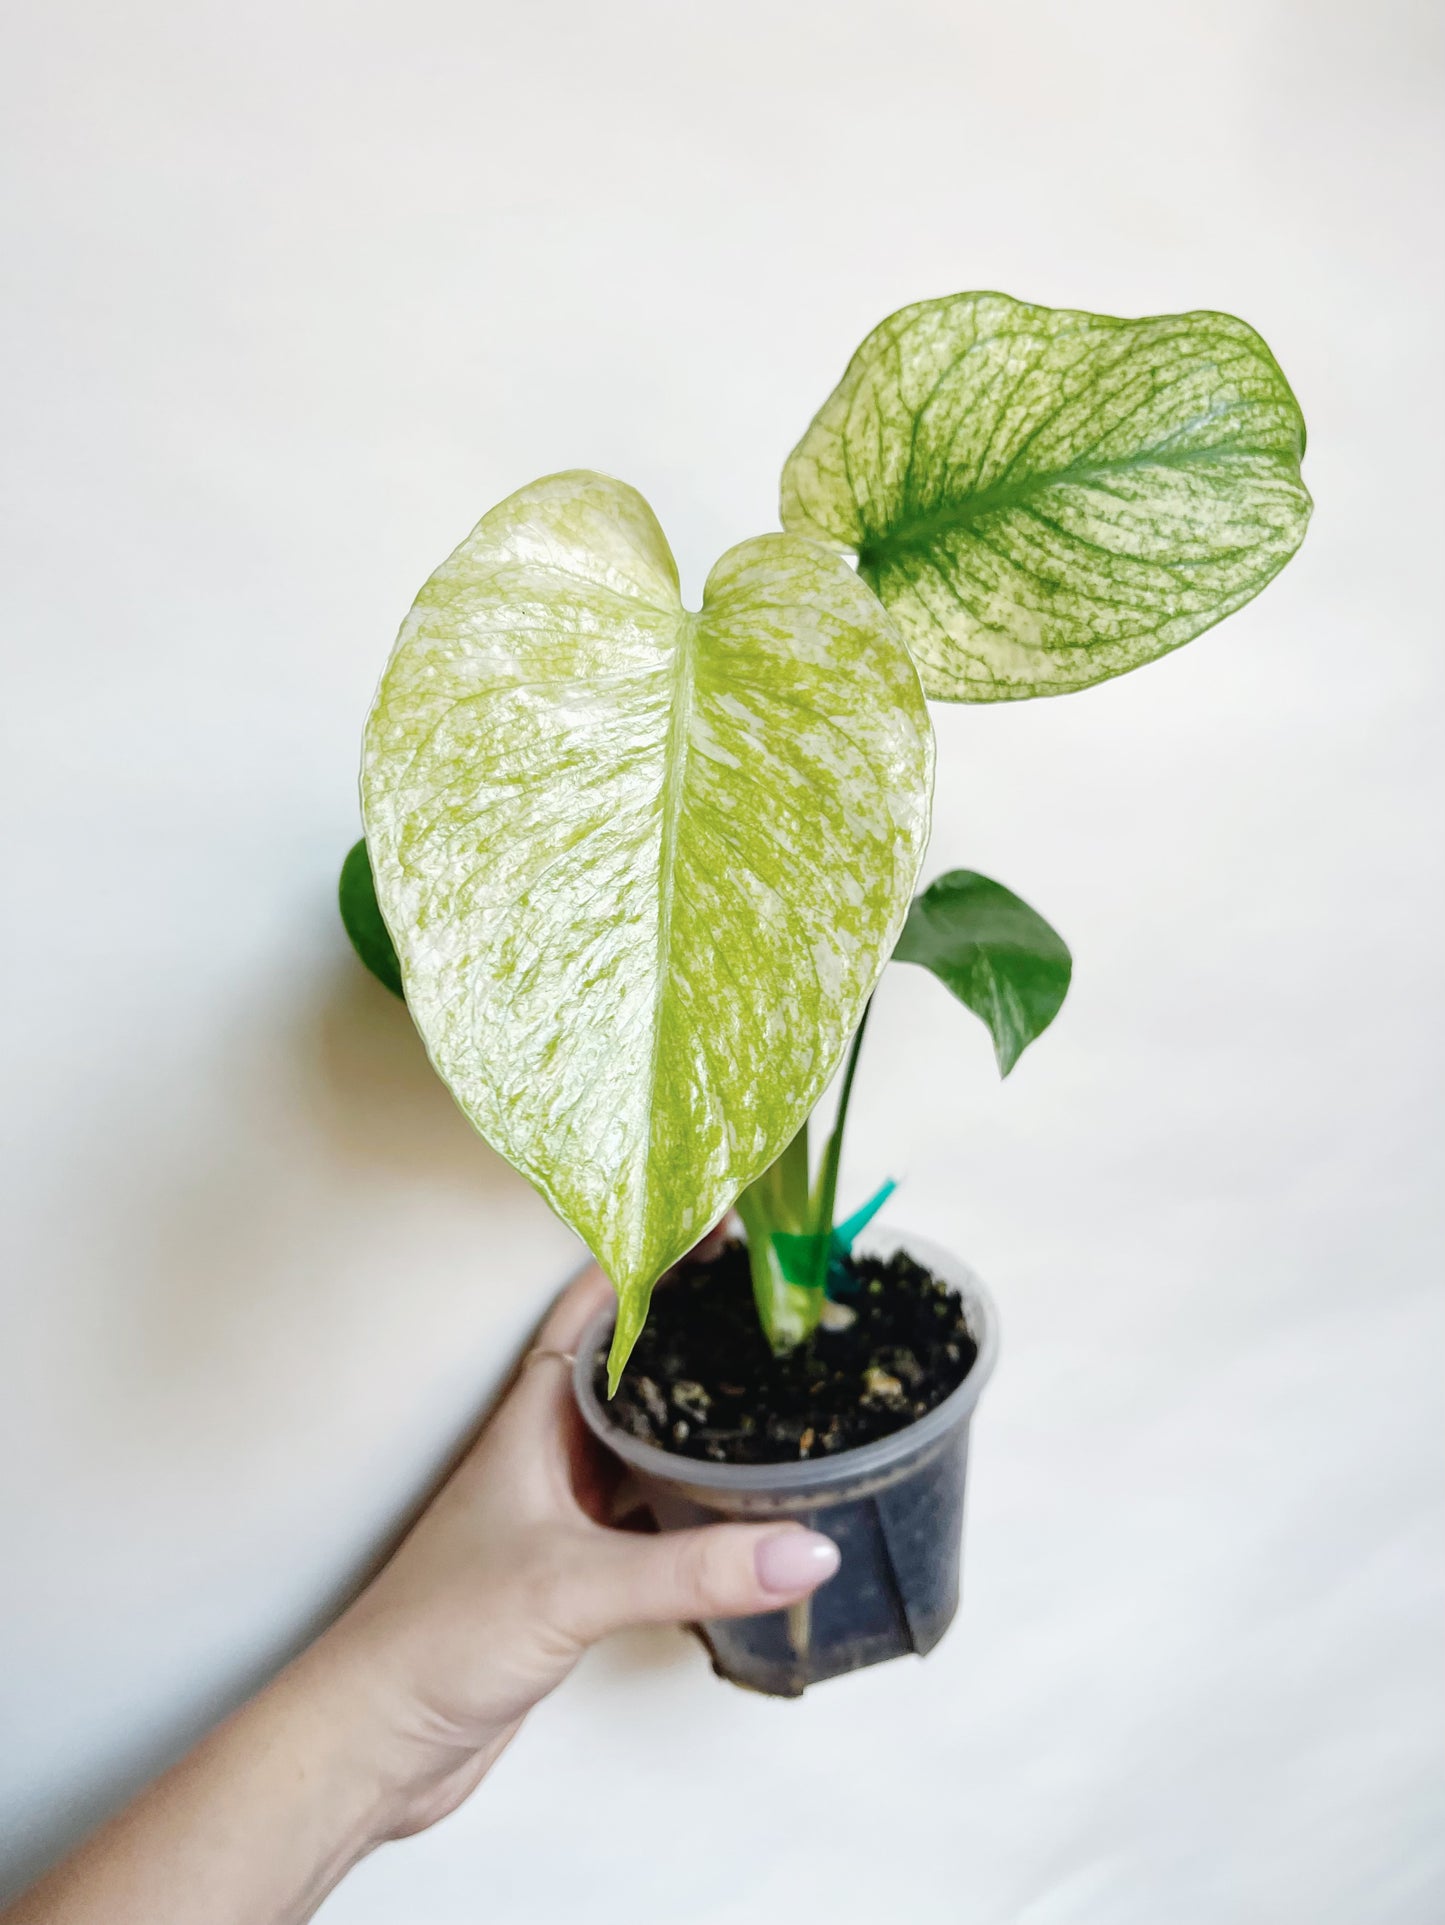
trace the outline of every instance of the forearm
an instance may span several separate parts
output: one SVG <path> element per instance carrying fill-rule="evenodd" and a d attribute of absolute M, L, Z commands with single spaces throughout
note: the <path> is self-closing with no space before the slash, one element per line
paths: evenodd
<path fill-rule="evenodd" d="M 360 1726 L 356 1694 L 330 1675 L 330 1655 L 323 1650 L 310 1653 L 227 1721 L 5 1915 L 3 1925 L 227 1925 L 296 1925 L 310 1917 L 330 1890 L 389 1831 L 389 1791 L 378 1775 L 375 1742 Z"/>
<path fill-rule="evenodd" d="M 784 1524 L 728 1524 L 663 1535 L 631 1534 L 608 1527 L 607 1487 L 589 1456 L 563 1357 L 584 1331 L 609 1286 L 595 1271 L 578 1280 L 552 1312 L 534 1353 L 547 1367 L 523 1371 L 499 1413 L 379 1576 L 309 1651 L 0 1919 L 0 1925 L 302 1925 L 349 1870 L 377 1844 L 424 1829 L 457 1807 L 485 1775 L 531 1709 L 566 1676 L 586 1647 L 617 1628 L 787 1609 L 833 1575 L 839 1554 L 827 1538 Z"/>

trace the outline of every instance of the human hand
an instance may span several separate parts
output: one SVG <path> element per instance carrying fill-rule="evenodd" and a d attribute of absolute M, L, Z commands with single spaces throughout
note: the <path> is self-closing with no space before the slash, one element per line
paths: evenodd
<path fill-rule="evenodd" d="M 615 1629 L 777 1610 L 800 1600 L 837 1571 L 838 1553 L 831 1540 L 797 1526 L 725 1524 L 655 1536 L 614 1529 L 606 1521 L 612 1482 L 601 1453 L 576 1410 L 564 1353 L 573 1350 L 610 1289 L 600 1272 L 590 1268 L 560 1298 L 512 1388 L 480 1437 L 379 1576 L 299 1664 L 347 1695 L 349 1712 L 363 1704 L 382 1782 L 380 1830 L 392 1838 L 422 1829 L 454 1809 L 473 1789 L 533 1706 L 563 1680 L 587 1646 Z"/>
<path fill-rule="evenodd" d="M 574 1349 L 609 1287 L 592 1269 L 563 1294 L 501 1407 L 378 1577 L 329 1631 L 5 1913 L 7 1925 L 221 1925 L 302 1925 L 352 1865 L 380 1843 L 422 1829 L 453 1809 L 474 1788 L 534 1704 L 564 1678 L 587 1645 L 615 1628 L 780 1609 L 806 1596 L 838 1568 L 836 1546 L 797 1525 L 727 1525 L 656 1537 L 608 1528 L 608 1467 L 576 1412 L 564 1352 Z"/>

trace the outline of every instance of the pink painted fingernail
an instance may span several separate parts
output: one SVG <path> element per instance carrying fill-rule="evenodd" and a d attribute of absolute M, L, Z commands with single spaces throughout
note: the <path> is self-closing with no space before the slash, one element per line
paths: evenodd
<path fill-rule="evenodd" d="M 755 1572 L 763 1589 L 774 1594 L 798 1596 L 814 1589 L 837 1572 L 841 1560 L 838 1546 L 827 1536 L 809 1530 L 789 1529 L 765 1538 L 758 1543 L 755 1553 Z"/>

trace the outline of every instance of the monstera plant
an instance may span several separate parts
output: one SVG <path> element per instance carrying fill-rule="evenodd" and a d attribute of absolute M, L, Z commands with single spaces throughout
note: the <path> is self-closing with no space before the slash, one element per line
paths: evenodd
<path fill-rule="evenodd" d="M 989 1025 L 1004 1074 L 1057 1013 L 1069 982 L 1069 951 L 1044 921 L 997 882 L 954 870 L 914 897 L 928 836 L 934 747 L 926 700 L 994 702 L 1076 691 L 1154 660 L 1240 607 L 1290 559 L 1309 520 L 1301 411 L 1267 346 L 1246 324 L 1215 312 L 1121 321 L 974 292 L 906 307 L 870 334 L 784 466 L 781 531 L 742 542 L 715 564 L 697 610 L 685 608 L 667 539 L 640 494 L 600 474 L 570 471 L 532 483 L 490 511 L 423 588 L 399 636 L 366 727 L 362 779 L 365 833 L 342 873 L 342 911 L 362 958 L 405 999 L 437 1070 L 480 1133 L 530 1180 L 595 1253 L 619 1293 L 609 1372 L 613 1387 L 646 1319 L 653 1284 L 733 1205 L 745 1223 L 757 1310 L 775 1351 L 808 1338 L 860 1219 L 833 1224 L 841 1133 L 870 994 L 890 957 L 929 968 Z M 810 1167 L 807 1118 L 846 1055 L 841 1101 L 817 1174 Z"/>

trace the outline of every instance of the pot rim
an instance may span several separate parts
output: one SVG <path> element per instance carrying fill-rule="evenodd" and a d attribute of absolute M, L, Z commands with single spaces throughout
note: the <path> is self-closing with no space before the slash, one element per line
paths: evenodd
<path fill-rule="evenodd" d="M 993 1300 L 974 1270 L 945 1248 L 905 1230 L 881 1227 L 861 1235 L 857 1243 L 865 1253 L 887 1257 L 902 1249 L 960 1292 L 978 1353 L 963 1380 L 933 1411 L 885 1437 L 826 1457 L 765 1464 L 727 1464 L 675 1454 L 637 1439 L 611 1421 L 593 1386 L 593 1364 L 616 1319 L 615 1305 L 606 1306 L 591 1320 L 578 1344 L 572 1377 L 575 1401 L 592 1434 L 633 1470 L 661 1483 L 736 1494 L 781 1495 L 826 1491 L 833 1486 L 889 1473 L 921 1457 L 968 1420 L 996 1364 L 999 1324 Z"/>

